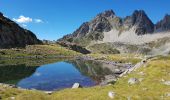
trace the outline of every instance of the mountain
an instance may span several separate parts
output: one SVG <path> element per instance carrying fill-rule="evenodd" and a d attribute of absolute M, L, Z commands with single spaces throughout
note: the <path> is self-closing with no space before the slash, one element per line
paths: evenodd
<path fill-rule="evenodd" d="M 25 47 L 26 45 L 39 44 L 42 42 L 38 39 L 37 38 L 35 35 L 35 34 L 28 30 L 24 29 L 17 24 L 13 21 L 5 17 L 4 17 L 2 13 L 0 13 L 0 48 L 8 48 L 21 47 Z"/>
<path fill-rule="evenodd" d="M 110 50 L 119 50 L 121 54 L 122 53 L 130 52 L 149 53 L 153 50 L 152 49 L 156 44 L 155 44 L 158 39 L 164 39 L 168 37 L 170 37 L 170 15 L 166 15 L 162 20 L 155 24 L 154 24 L 143 10 L 135 10 L 131 15 L 124 18 L 118 17 L 113 10 L 109 10 L 102 13 L 98 14 L 95 18 L 88 22 L 83 23 L 76 31 L 71 34 L 69 34 L 58 40 L 58 42 L 63 43 L 73 43 L 80 46 L 84 47 L 92 52 L 102 52 L 106 53 L 106 50 L 109 50 L 111 52 Z M 151 46 L 147 44 L 152 44 L 153 46 L 152 48 Z M 157 44 L 162 44 L 163 43 L 159 43 Z M 102 48 L 103 50 L 100 49 Z"/>
<path fill-rule="evenodd" d="M 155 29 L 161 31 L 166 31 L 170 30 L 170 15 L 166 14 L 168 15 L 164 15 L 166 16 L 162 19 L 164 20 L 159 21 L 155 26 Z"/>

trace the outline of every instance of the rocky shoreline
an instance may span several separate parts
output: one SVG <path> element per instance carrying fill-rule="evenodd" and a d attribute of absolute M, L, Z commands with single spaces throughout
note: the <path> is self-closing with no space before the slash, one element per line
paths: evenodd
<path fill-rule="evenodd" d="M 134 66 L 137 66 L 130 63 L 128 63 L 116 62 L 107 60 L 103 60 L 96 58 L 95 58 L 88 56 L 82 56 L 80 57 L 75 58 L 77 59 L 84 60 L 88 61 L 88 60 L 97 62 L 104 63 L 110 65 L 114 66 L 112 67 L 116 66 L 120 66 L 124 68 L 122 69 L 115 69 L 115 72 L 114 73 L 110 75 L 106 75 L 104 80 L 102 80 L 102 82 L 98 85 L 102 86 L 106 85 L 110 83 L 115 83 L 118 79 L 119 78 L 123 76 L 124 74 L 125 76 L 125 73 L 129 70 L 134 68 Z"/>
<path fill-rule="evenodd" d="M 134 65 L 130 63 L 125 63 L 117 62 L 106 60 L 104 60 L 88 56 L 77 56 L 79 57 L 75 57 L 72 59 L 80 60 L 89 61 L 87 60 L 92 61 L 103 63 L 106 64 L 114 66 L 112 67 L 117 66 L 121 66 L 125 69 L 121 70 L 119 69 L 115 69 L 115 72 L 114 73 L 110 75 L 106 75 L 104 80 L 102 80 L 102 82 L 98 85 L 103 86 L 107 85 L 111 83 L 115 83 L 118 79 L 124 75 L 129 72 L 129 70 L 133 71 L 131 70 L 137 67 L 134 67 L 138 65 L 139 64 Z M 1 86 L 3 87 L 16 88 L 22 90 L 28 90 L 30 89 L 24 89 L 20 87 L 15 86 L 17 85 L 8 84 L 0 83 Z M 44 91 L 44 92 L 49 94 L 53 92 L 51 91 Z M 62 57 L 66 57 L 64 56 L 59 56 Z M 32 89 L 30 90 L 35 90 L 36 89 Z"/>

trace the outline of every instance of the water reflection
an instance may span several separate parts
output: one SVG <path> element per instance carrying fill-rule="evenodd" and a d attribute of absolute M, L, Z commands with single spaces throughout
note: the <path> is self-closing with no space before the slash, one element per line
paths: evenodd
<path fill-rule="evenodd" d="M 72 85 L 76 82 L 80 83 L 82 86 L 87 87 L 96 85 L 102 82 L 102 80 L 105 80 L 108 75 L 116 76 L 117 74 L 126 69 L 126 67 L 124 66 L 114 66 L 113 64 L 100 62 L 96 61 L 73 60 L 68 59 L 63 60 L 62 58 L 61 60 L 57 59 L 59 60 L 54 60 L 55 63 L 48 62 L 52 64 L 44 64 L 45 61 L 41 61 L 41 60 L 35 62 L 38 62 L 38 64 L 35 63 L 32 65 L 29 64 L 29 66 L 25 64 L 13 65 L 8 65 L 4 63 L 0 63 L 1 64 L 0 69 L 0 82 L 3 83 L 11 83 L 16 84 L 20 87 L 30 89 L 35 88 L 33 89 L 44 90 L 57 90 L 65 88 L 71 88 Z M 39 62 L 43 62 L 42 64 Z M 37 65 L 38 67 L 34 66 Z"/>

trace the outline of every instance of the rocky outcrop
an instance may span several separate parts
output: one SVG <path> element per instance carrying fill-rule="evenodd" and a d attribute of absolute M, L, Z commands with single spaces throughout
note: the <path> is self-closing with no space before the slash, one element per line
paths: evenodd
<path fill-rule="evenodd" d="M 24 29 L 14 22 L 9 19 L 5 17 L 4 17 L 2 13 L 0 13 L 0 48 L 8 48 L 21 47 L 25 47 L 27 45 L 40 44 L 41 42 L 42 41 L 38 40 L 34 33 L 31 32 L 31 31 Z"/>
<path fill-rule="evenodd" d="M 154 29 L 154 25 L 151 20 L 150 20 L 146 14 L 143 10 L 139 10 L 139 11 L 137 10 L 135 11 L 134 12 L 131 16 L 126 17 L 124 20 L 124 26 L 130 28 L 134 27 L 135 31 L 136 34 L 141 35 L 149 33 L 153 33 Z"/>
<path fill-rule="evenodd" d="M 164 15 L 166 16 L 162 19 L 164 20 L 159 21 L 155 26 L 155 30 L 160 31 L 170 31 L 170 15 L 166 14 L 168 15 Z"/>
<path fill-rule="evenodd" d="M 69 49 L 73 50 L 77 52 L 79 52 L 83 54 L 87 54 L 92 53 L 90 51 L 85 48 L 82 47 L 73 43 L 69 43 L 61 42 L 57 42 L 58 44 Z"/>

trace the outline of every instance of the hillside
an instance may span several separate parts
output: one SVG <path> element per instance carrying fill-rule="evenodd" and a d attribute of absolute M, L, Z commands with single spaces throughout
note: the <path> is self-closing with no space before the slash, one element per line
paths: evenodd
<path fill-rule="evenodd" d="M 23 47 L 27 46 L 25 45 L 41 44 L 41 41 L 38 39 L 37 38 L 35 34 L 30 31 L 25 29 L 21 27 L 13 21 L 12 21 L 9 19 L 3 16 L 3 15 L 0 11 L 0 49 L 5 48 Z"/>

